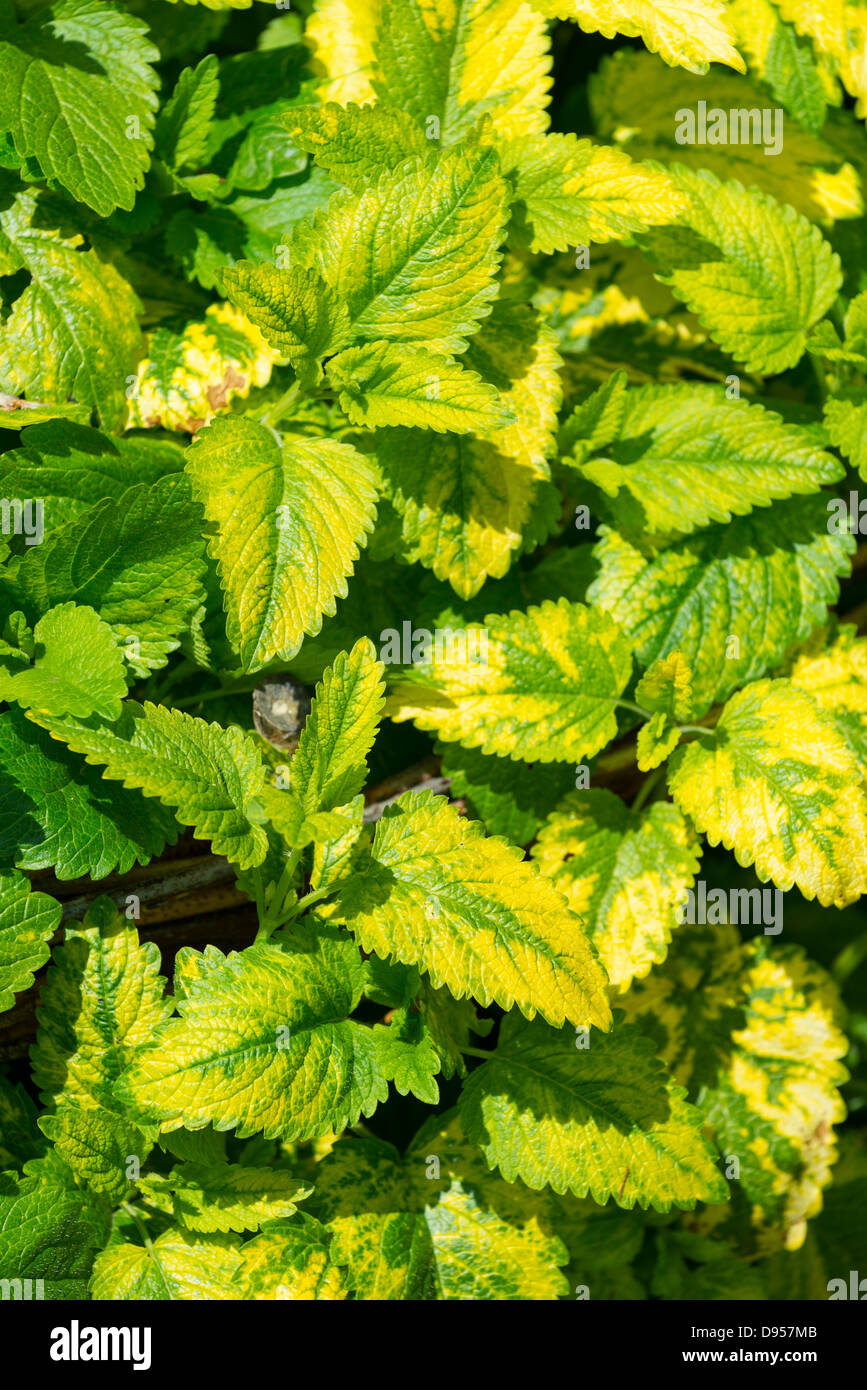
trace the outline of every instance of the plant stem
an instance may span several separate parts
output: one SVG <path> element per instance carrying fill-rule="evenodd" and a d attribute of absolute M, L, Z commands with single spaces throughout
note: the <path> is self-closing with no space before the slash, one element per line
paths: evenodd
<path fill-rule="evenodd" d="M 339 884 L 335 883 L 326 885 L 307 894 L 298 900 L 285 920 L 292 920 L 313 905 L 337 890 Z"/>
<path fill-rule="evenodd" d="M 645 709 L 630 701 L 618 698 L 615 702 L 616 706 L 626 709 L 640 716 L 643 720 L 648 721 L 651 717 L 651 713 Z"/>
<path fill-rule="evenodd" d="M 261 676 L 256 678 L 254 682 L 246 682 L 232 689 L 224 688 L 208 691 L 196 696 L 189 696 L 173 702 L 173 707 L 181 709 L 191 707 L 220 698 L 229 698 L 234 695 L 251 693 L 263 678 Z"/>
<path fill-rule="evenodd" d="M 634 819 L 651 794 L 656 790 L 666 771 L 666 765 L 664 761 L 661 766 L 652 771 L 645 779 L 632 804 L 630 811 L 630 820 Z"/>
<path fill-rule="evenodd" d="M 278 927 L 287 919 L 286 914 L 285 901 L 291 886 L 292 879 L 301 857 L 301 848 L 295 848 L 290 854 L 275 886 L 270 906 L 265 909 L 264 914 L 260 909 L 260 925 L 255 940 L 258 942 L 267 940 Z M 259 904 L 257 896 L 257 909 Z"/>
<path fill-rule="evenodd" d="M 260 423 L 269 428 L 276 426 L 293 405 L 298 398 L 301 390 L 300 381 L 295 380 L 286 391 L 260 418 Z"/>
<path fill-rule="evenodd" d="M 145 1224 L 136 1208 L 130 1203 L 125 1201 L 120 1204 L 122 1210 L 126 1212 L 132 1219 L 145 1246 L 149 1252 L 152 1252 L 153 1246 Z"/>
<path fill-rule="evenodd" d="M 460 1049 L 462 1054 L 479 1058 L 485 1061 L 489 1061 L 494 1054 L 490 1051 L 486 1051 L 468 1046 Z"/>

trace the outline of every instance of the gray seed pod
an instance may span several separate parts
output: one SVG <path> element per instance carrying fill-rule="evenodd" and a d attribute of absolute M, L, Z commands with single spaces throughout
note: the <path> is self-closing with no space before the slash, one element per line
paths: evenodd
<path fill-rule="evenodd" d="M 253 695 L 253 719 L 256 730 L 275 747 L 290 756 L 297 748 L 301 732 L 311 708 L 311 701 L 305 686 L 290 676 L 286 676 L 276 681 L 264 682 L 255 688 Z"/>

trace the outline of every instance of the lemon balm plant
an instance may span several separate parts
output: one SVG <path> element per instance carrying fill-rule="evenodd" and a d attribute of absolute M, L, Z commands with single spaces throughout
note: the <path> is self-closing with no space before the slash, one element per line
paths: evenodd
<path fill-rule="evenodd" d="M 826 1299 L 867 1261 L 865 1116 L 867 812 L 867 640 L 860 637 L 860 479 L 867 467 L 867 301 L 864 210 L 867 23 L 858 5 L 782 0 L 325 0 L 288 7 L 3 0 L 0 195 L 0 494 L 0 1004 L 10 1020 L 0 1082 L 0 1276 L 58 1299 Z M 222 882 L 235 935 L 202 897 L 183 945 L 147 906 L 185 881 L 172 866 L 199 851 L 199 883 Z"/>

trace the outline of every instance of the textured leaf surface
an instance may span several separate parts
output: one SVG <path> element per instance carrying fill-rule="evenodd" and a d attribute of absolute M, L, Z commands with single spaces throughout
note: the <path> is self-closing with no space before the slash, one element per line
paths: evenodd
<path fill-rule="evenodd" d="M 152 484 L 138 483 L 116 498 L 107 497 L 88 510 L 87 515 L 48 534 L 41 545 L 31 547 L 15 574 L 9 577 L 10 599 L 33 617 L 58 604 L 70 602 L 92 608 L 113 631 L 133 672 L 144 676 L 164 665 L 204 595 L 200 584 L 205 570 L 200 512 L 191 495 L 189 481 L 182 475 L 171 475 Z"/>
<path fill-rule="evenodd" d="M 120 9 L 91 0 L 61 0 L 31 16 L 21 27 L 9 26 L 0 45 L 0 62 L 5 78 L 0 96 L 0 129 L 10 132 L 19 156 L 36 158 L 45 178 L 56 180 L 75 197 L 105 217 L 117 206 L 131 210 L 148 168 L 158 77 L 152 66 L 160 52 L 148 38 L 146 24 Z M 129 117 L 136 122 L 130 139 Z"/>
<path fill-rule="evenodd" d="M 675 221 L 688 202 L 667 173 L 635 162 L 621 150 L 599 146 L 570 133 L 528 137 L 507 144 L 502 155 L 504 167 L 513 179 L 516 199 L 530 228 L 520 227 L 520 241 L 533 252 L 551 253 L 578 246 L 624 238 L 653 226 Z"/>
<path fill-rule="evenodd" d="M 383 341 L 346 349 L 328 363 L 328 379 L 339 391 L 340 403 L 352 422 L 374 428 L 382 426 L 412 426 L 443 432 L 483 434 L 498 425 L 505 413 L 495 389 L 459 364 L 425 351 L 405 349 L 394 343 Z"/>
<path fill-rule="evenodd" d="M 591 1035 L 589 1048 L 578 1048 L 573 1030 L 555 1031 L 537 1020 L 530 1024 L 511 1015 L 504 1020 L 495 1055 L 469 1076 L 460 1099 L 460 1117 L 470 1140 L 480 1145 L 490 1166 L 497 1166 L 509 1182 L 519 1178 L 534 1190 L 549 1184 L 556 1192 L 570 1191 L 602 1203 L 613 1197 L 619 1206 L 669 1210 L 672 1205 L 688 1208 L 700 1201 L 725 1201 L 727 1185 L 715 1166 L 713 1151 L 701 1133 L 702 1117 L 654 1056 L 653 1044 L 636 1029 L 622 1024 L 609 1035 Z"/>
<path fill-rule="evenodd" d="M 427 432 L 420 436 L 413 430 L 398 428 L 376 435 L 376 453 L 390 497 L 401 520 L 401 537 L 406 559 L 429 567 L 438 579 L 449 582 L 460 598 L 474 597 L 488 577 L 504 577 L 529 522 L 539 482 L 548 472 L 544 461 L 532 464 L 502 455 L 492 443 L 473 437 Z"/>
<path fill-rule="evenodd" d="M 623 801 L 609 791 L 570 792 L 542 827 L 532 853 L 541 870 L 554 881 L 590 933 L 612 985 L 622 992 L 665 958 L 682 896 L 691 887 L 698 868 L 698 842 L 682 813 L 668 803 L 651 804 L 635 821 Z"/>
<path fill-rule="evenodd" d="M 841 476 L 839 460 L 817 447 L 806 433 L 759 406 L 725 398 L 718 388 L 688 384 L 671 386 L 647 386 L 628 392 L 616 437 L 602 440 L 598 448 L 573 430 L 574 456 L 584 475 L 612 499 L 618 527 L 626 531 L 637 528 L 652 532 L 687 533 L 712 523 L 726 521 L 779 498 L 813 492 Z M 590 449 L 602 457 L 585 458 Z"/>
<path fill-rule="evenodd" d="M 806 347 L 807 333 L 831 305 L 841 284 L 840 262 L 818 230 L 792 208 L 734 181 L 723 183 L 707 171 L 696 172 L 678 165 L 675 171 L 678 187 L 689 197 L 689 206 L 676 230 L 662 229 L 646 234 L 645 243 L 664 281 L 693 311 L 721 347 L 752 372 L 777 373 L 798 363 Z"/>
<path fill-rule="evenodd" d="M 781 1243 L 791 1250 L 803 1242 L 807 1218 L 818 1213 L 837 1153 L 833 1127 L 846 1113 L 837 1088 L 848 1076 L 840 1061 L 848 1047 L 837 1022 L 838 1002 L 829 977 L 798 948 L 763 936 L 741 943 L 736 927 L 685 928 L 673 948 L 664 975 L 652 975 L 636 986 L 623 1002 L 628 1015 L 657 1041 L 661 1054 L 682 1084 L 687 1085 L 711 1126 L 721 1151 L 739 1159 L 739 1179 L 765 1249 Z"/>
<path fill-rule="evenodd" d="M 405 164 L 357 196 L 345 190 L 333 196 L 326 210 L 293 236 L 293 267 L 316 269 L 347 308 L 354 339 L 426 340 L 430 351 L 461 352 L 498 291 L 495 280 L 507 210 L 507 188 L 500 174 L 496 153 L 489 149 L 468 153 L 432 154 Z"/>
<path fill-rule="evenodd" d="M 669 784 L 674 800 L 711 842 L 733 848 L 740 864 L 754 866 L 762 883 L 770 879 L 784 891 L 796 884 L 807 898 L 841 907 L 859 897 L 867 887 L 867 823 L 860 767 L 842 734 L 809 694 L 784 680 L 756 682 L 728 702 L 712 736 L 677 750 L 670 767 Z"/>
<path fill-rule="evenodd" d="M 159 975 L 160 953 L 154 943 L 140 944 L 136 927 L 117 913 L 108 899 L 99 899 L 81 927 L 66 924 L 63 944 L 57 949 L 39 1000 L 37 1041 L 32 1051 L 34 1080 L 48 1099 L 61 1100 L 85 1108 L 117 1109 L 112 1098 L 112 1086 L 134 1051 L 148 1043 L 171 1013 L 171 1002 L 163 997 L 164 981 Z"/>
<path fill-rule="evenodd" d="M 667 63 L 681 65 L 695 72 L 706 72 L 711 62 L 722 62 L 743 72 L 746 66 L 734 45 L 735 34 L 722 0 L 532 0 L 533 5 L 549 18 L 574 19 L 585 32 L 598 32 L 609 39 L 618 34 L 641 38 L 651 51 L 659 54 Z"/>
<path fill-rule="evenodd" d="M 453 1116 L 439 1117 L 423 1128 L 402 1159 L 392 1146 L 376 1139 L 351 1137 L 341 1142 L 320 1164 L 317 1192 L 322 1217 L 332 1234 L 334 1257 L 347 1266 L 347 1278 L 357 1297 L 364 1300 L 395 1299 L 550 1300 L 566 1292 L 559 1266 L 565 1261 L 565 1249 L 545 1221 L 546 1203 L 534 1193 L 512 1189 L 487 1170 L 477 1149 L 468 1144 Z"/>
<path fill-rule="evenodd" d="M 301 803 L 306 814 L 332 810 L 347 805 L 363 788 L 367 775 L 367 757 L 374 743 L 384 705 L 384 670 L 369 639 L 360 638 L 350 653 L 342 653 L 323 675 L 289 767 L 290 789 Z"/>
<path fill-rule="evenodd" d="M 480 825 L 463 821 L 445 799 L 425 792 L 404 794 L 377 824 L 369 867 L 343 885 L 337 915 L 352 928 L 364 949 L 425 968 L 435 986 L 445 985 L 458 999 L 470 994 L 485 1006 L 494 1000 L 505 1008 L 515 1005 L 530 1018 L 538 1012 L 555 1023 L 569 1021 L 607 1026 L 610 1018 L 602 974 L 577 919 L 569 912 L 561 895 L 522 859 L 521 853 L 501 840 L 486 838 Z"/>
<path fill-rule="evenodd" d="M 347 1297 L 342 1271 L 332 1261 L 328 1232 L 319 1223 L 306 1215 L 298 1222 L 281 1221 L 270 1223 L 267 1229 L 243 1246 L 236 1283 L 241 1292 L 234 1295 L 255 1301 L 341 1301 Z"/>
<path fill-rule="evenodd" d="M 563 600 L 487 620 L 486 662 L 466 660 L 473 647 L 468 639 L 463 652 L 444 653 L 445 660 L 417 664 L 409 678 L 396 686 L 387 704 L 387 712 L 397 720 L 413 718 L 421 729 L 435 730 L 445 741 L 458 741 L 468 748 L 480 747 L 482 752 L 532 761 L 577 761 L 598 751 L 616 735 L 615 703 L 624 690 L 631 672 L 630 643 L 613 621 L 601 611 Z"/>
<path fill-rule="evenodd" d="M 217 1163 L 206 1164 L 189 1162 L 176 1167 L 168 1176 L 143 1179 L 140 1187 L 145 1194 L 168 1199 L 167 1208 L 184 1229 L 208 1233 L 256 1231 L 263 1222 L 293 1216 L 297 1208 L 296 1203 L 310 1194 L 311 1188 L 287 1172 L 269 1168 Z"/>
<path fill-rule="evenodd" d="M 0 872 L 0 1012 L 12 1007 L 16 993 L 28 988 L 33 982 L 34 974 L 49 958 L 49 942 L 60 922 L 61 906 L 50 895 L 31 891 L 28 879 L 21 872 Z"/>
<path fill-rule="evenodd" d="M 793 684 L 809 692 L 820 708 L 831 716 L 861 765 L 867 764 L 867 638 L 857 638 L 855 627 L 843 626 L 832 643 L 826 645 L 823 634 L 818 634 L 799 656 L 793 665 L 790 675 Z"/>
<path fill-rule="evenodd" d="M 112 786 L 94 769 L 15 709 L 0 715 L 0 863 L 14 862 L 26 870 L 52 868 L 61 881 L 86 875 L 98 880 L 115 871 L 124 873 L 137 862 L 143 865 L 176 840 L 180 828 L 169 810 L 135 791 Z"/>
<path fill-rule="evenodd" d="M 134 1156 L 142 1164 L 152 1147 L 137 1127 L 125 1119 L 104 1108 L 84 1108 L 64 1101 L 56 1113 L 40 1116 L 39 1126 L 54 1145 L 54 1149 L 80 1180 L 113 1203 L 121 1202 L 130 1191 L 131 1183 L 126 1175 L 129 1159 Z"/>
<path fill-rule="evenodd" d="M 558 411 L 563 397 L 559 371 L 563 364 L 557 349 L 557 335 L 530 306 L 502 298 L 496 301 L 490 314 L 472 340 L 462 362 L 498 389 L 502 405 L 514 415 L 514 420 L 485 433 L 499 452 L 541 470 L 554 448 Z"/>
<path fill-rule="evenodd" d="M 70 1190 L 57 1178 L 46 1180 L 32 1175 L 16 1182 L 13 1174 L 4 1174 L 0 1179 L 0 1278 L 12 1280 L 44 1280 L 44 1297 L 51 1300 L 84 1300 L 87 1295 L 87 1283 L 96 1250 L 104 1243 L 108 1233 L 106 1221 L 93 1212 L 92 1204 L 83 1192 Z"/>
<path fill-rule="evenodd" d="M 505 758 L 489 757 L 477 750 L 463 749 L 459 746 L 445 745 L 442 751 L 442 775 L 451 778 L 450 796 L 463 802 L 469 815 L 483 822 L 488 833 L 506 838 L 516 845 L 526 845 L 533 839 L 552 808 L 574 784 L 574 768 L 566 764 L 548 764 L 542 777 L 533 765 Z"/>
<path fill-rule="evenodd" d="M 164 428 L 193 433 L 233 399 L 246 397 L 252 387 L 267 385 L 277 354 L 254 324 L 230 304 L 209 305 L 203 320 L 188 322 L 181 333 L 160 327 L 149 337 L 147 354 L 139 364 L 128 404 L 128 427 Z"/>
<path fill-rule="evenodd" d="M 377 106 L 340 105 L 334 100 L 322 106 L 293 107 L 282 116 L 281 122 L 295 145 L 312 154 L 318 164 L 337 181 L 359 193 L 384 170 L 393 170 L 407 158 L 421 156 L 430 151 L 423 124 L 415 121 L 408 111 Z"/>
<path fill-rule="evenodd" d="M 201 956 L 185 950 L 183 968 L 197 972 L 178 1005 L 180 1016 L 162 1032 L 158 1046 L 142 1055 L 124 1077 L 117 1091 L 139 1117 L 160 1122 L 164 1129 L 199 1128 L 213 1121 L 216 1129 L 234 1128 L 240 1138 L 264 1130 L 265 1136 L 304 1140 L 355 1124 L 361 1114 L 370 1115 L 388 1091 L 377 1067 L 371 1030 L 348 1020 L 361 994 L 363 979 L 360 959 L 350 939 L 328 936 L 309 949 L 260 945 L 225 957 L 213 946 Z"/>
<path fill-rule="evenodd" d="M 838 577 L 848 571 L 853 537 L 828 533 L 824 497 L 787 500 L 776 505 L 770 530 L 761 511 L 699 533 L 648 558 L 625 539 L 604 527 L 597 552 L 602 571 L 589 590 L 590 599 L 608 612 L 634 643 L 639 661 L 649 663 L 679 650 L 692 668 L 695 712 L 703 714 L 713 702 L 780 665 L 789 649 L 827 619 L 827 607 L 838 600 Z"/>
<path fill-rule="evenodd" d="M 215 853 L 222 854 L 245 869 L 262 862 L 268 846 L 264 829 L 250 819 L 246 811 L 263 786 L 264 769 L 258 747 L 251 736 L 236 726 L 228 729 L 162 706 L 126 701 L 121 718 L 110 726 L 91 720 L 41 716 L 37 722 L 74 751 L 85 755 L 89 763 L 105 767 L 104 776 L 124 783 L 172 808 L 181 824 L 192 826 L 197 838 L 211 839 Z"/>
<path fill-rule="evenodd" d="M 404 5 L 403 0 L 382 0 L 361 10 L 349 0 L 320 0 L 306 31 L 325 76 L 321 90 L 324 98 L 342 103 L 374 100 L 408 113 L 423 131 L 429 115 L 439 118 L 442 143 L 452 144 L 466 136 L 483 115 L 489 115 L 496 131 L 504 138 L 546 129 L 550 60 L 543 19 L 524 0 L 436 0 L 422 7 Z"/>
<path fill-rule="evenodd" d="M 125 1243 L 110 1246 L 97 1256 L 90 1285 L 91 1297 L 96 1300 L 127 1301 L 206 1301 L 236 1299 L 237 1293 L 233 1280 L 240 1266 L 240 1252 L 237 1237 L 222 1235 L 205 1235 L 170 1229 L 156 1238 L 150 1247 Z"/>
<path fill-rule="evenodd" d="M 36 647 L 34 664 L 9 674 L 0 671 L 0 698 L 33 708 L 35 713 L 86 716 L 97 714 L 110 720 L 120 716 L 122 698 L 126 693 L 123 659 L 112 629 L 90 608 L 67 603 L 51 609 L 36 625 L 34 632 Z"/>
<path fill-rule="evenodd" d="M 183 466 L 183 451 L 173 442 L 138 436 L 115 438 L 73 421 L 56 420 L 43 424 L 29 424 L 22 437 L 21 447 L 9 451 L 0 458 L 0 488 L 7 497 L 39 497 L 43 504 L 44 532 L 48 536 L 66 522 L 77 519 L 106 497 L 119 500 L 133 483 L 153 484 L 166 475 L 180 471 Z"/>
<path fill-rule="evenodd" d="M 31 277 L 4 320 L 0 334 L 0 375 L 5 387 L 31 399 L 64 401 L 69 397 L 87 407 L 95 407 L 103 424 L 114 429 L 124 411 L 123 379 L 134 370 L 142 339 L 137 317 L 141 308 L 135 292 L 114 266 L 103 261 L 94 249 L 82 249 L 80 236 L 65 238 L 43 225 L 33 193 L 22 192 L 0 212 L 0 258 L 6 275 L 22 269 Z"/>
<path fill-rule="evenodd" d="M 219 566 L 227 613 L 227 632 L 246 669 L 256 669 L 277 654 L 287 660 L 297 652 L 305 635 L 319 633 L 323 614 L 334 615 L 336 598 L 346 594 L 346 581 L 375 518 L 375 474 L 369 461 L 350 445 L 331 440 L 286 436 L 281 449 L 270 431 L 252 421 L 224 415 L 200 435 L 189 452 L 187 467 L 207 517 L 218 529 L 210 548 Z"/>

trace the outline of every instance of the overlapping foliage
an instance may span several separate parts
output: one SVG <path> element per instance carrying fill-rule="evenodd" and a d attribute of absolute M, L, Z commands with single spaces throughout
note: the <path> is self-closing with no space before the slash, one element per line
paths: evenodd
<path fill-rule="evenodd" d="M 859 901 L 867 888 L 867 680 L 857 486 L 867 475 L 866 21 L 862 6 L 764 0 L 304 0 L 299 11 L 218 0 L 180 10 L 159 0 L 2 3 L 0 122 L 0 506 L 0 1010 L 38 997 L 36 1042 L 0 1072 L 0 1278 L 43 1280 L 46 1298 L 260 1300 L 821 1298 L 866 1256 L 867 942 Z M 203 939 L 171 956 L 113 876 L 155 863 L 183 835 L 230 865 L 258 923 L 237 950 Z M 253 727 L 251 691 L 286 674 L 316 690 L 296 751 L 280 753 Z M 782 146 L 676 139 L 677 112 L 703 104 L 783 117 Z M 415 788 L 405 768 L 434 758 L 443 783 Z M 63 895 L 73 879 L 90 906 L 75 916 Z"/>

